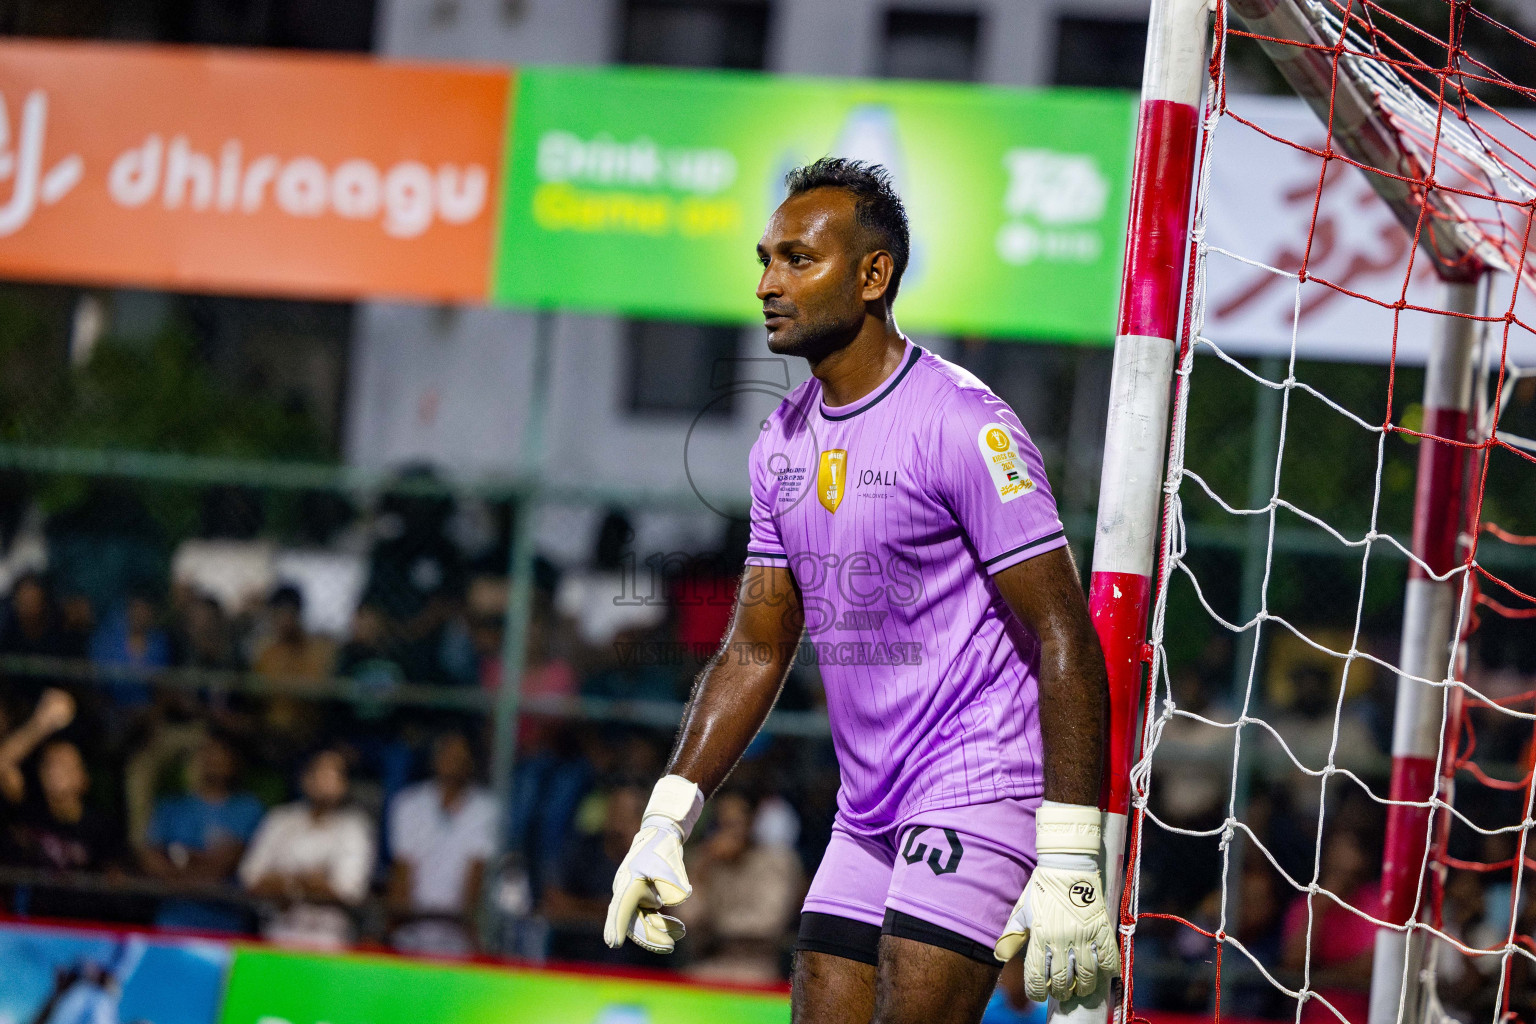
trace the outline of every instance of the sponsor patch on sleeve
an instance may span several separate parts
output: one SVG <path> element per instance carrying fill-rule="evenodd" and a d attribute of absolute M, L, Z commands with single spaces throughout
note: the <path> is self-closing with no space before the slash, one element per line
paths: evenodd
<path fill-rule="evenodd" d="M 1003 424 L 994 423 L 983 426 L 978 435 L 979 448 L 1001 502 L 1005 503 L 1034 490 L 1035 486 L 1020 456 L 1011 431 Z"/>

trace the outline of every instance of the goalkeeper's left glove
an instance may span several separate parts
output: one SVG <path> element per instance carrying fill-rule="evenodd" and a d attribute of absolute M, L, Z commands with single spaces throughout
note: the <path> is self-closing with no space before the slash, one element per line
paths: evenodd
<path fill-rule="evenodd" d="M 1101 845 L 1101 812 L 1095 807 L 1045 801 L 1037 813 L 1037 841 L 1038 863 L 993 952 L 996 958 L 1005 962 L 1027 944 L 1023 976 L 1027 997 L 1041 1003 L 1049 996 L 1059 1000 L 1091 995 L 1099 984 L 1101 971 L 1112 977 L 1120 972 L 1120 959 L 1096 856 Z"/>
<path fill-rule="evenodd" d="M 604 940 L 612 949 L 621 947 L 626 937 L 653 953 L 671 953 L 686 930 L 679 920 L 661 911 L 684 901 L 693 893 L 683 862 L 683 845 L 700 815 L 704 798 L 697 785 L 679 775 L 668 775 L 657 783 L 645 811 L 640 828 L 613 881 L 613 894 L 604 927 Z"/>

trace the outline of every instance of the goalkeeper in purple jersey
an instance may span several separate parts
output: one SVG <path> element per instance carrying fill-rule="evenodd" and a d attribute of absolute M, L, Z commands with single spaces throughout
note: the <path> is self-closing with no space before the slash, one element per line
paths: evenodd
<path fill-rule="evenodd" d="M 1120 966 L 1098 863 L 1100 780 L 1108 705 L 1104 661 L 1040 458 L 1014 412 L 969 372 L 915 346 L 899 331 L 891 311 L 910 250 L 906 213 L 882 167 L 826 158 L 788 175 L 788 197 L 773 214 L 758 247 L 762 304 L 771 352 L 808 359 L 812 375 L 768 419 L 750 457 L 752 540 L 726 645 L 699 677 L 670 762 L 615 882 L 604 938 L 669 953 L 683 929 L 665 910 L 691 894 L 681 851 L 708 795 L 719 787 L 765 719 L 803 640 L 819 660 L 842 783 L 832 837 L 804 904 L 793 979 L 793 1020 L 806 1024 L 979 1022 L 1003 963 L 1024 948 L 1026 991 L 1038 1000 L 1092 995 Z"/>

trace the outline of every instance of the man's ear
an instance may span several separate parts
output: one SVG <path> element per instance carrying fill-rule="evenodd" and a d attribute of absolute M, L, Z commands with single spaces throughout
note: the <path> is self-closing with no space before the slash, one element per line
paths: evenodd
<path fill-rule="evenodd" d="M 884 297 L 889 290 L 894 269 L 894 259 L 887 250 L 877 250 L 864 256 L 861 267 L 862 292 L 861 297 L 865 302 L 877 301 Z"/>

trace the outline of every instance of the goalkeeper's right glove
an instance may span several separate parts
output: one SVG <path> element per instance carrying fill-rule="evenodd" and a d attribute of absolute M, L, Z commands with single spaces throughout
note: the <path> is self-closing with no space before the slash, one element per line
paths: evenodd
<path fill-rule="evenodd" d="M 1112 978 L 1120 972 L 1120 958 L 1096 855 L 1100 848 L 1101 812 L 1095 807 L 1045 801 L 1036 814 L 1038 863 L 994 950 L 996 958 L 1005 962 L 1026 945 L 1024 969 L 1025 994 L 1030 1000 L 1043 1003 L 1049 995 L 1059 1000 L 1090 996 L 1101 982 L 1101 972 Z"/>
<path fill-rule="evenodd" d="M 614 879 L 610 906 L 604 928 L 604 940 L 612 949 L 621 947 L 625 938 L 654 953 L 671 953 L 686 930 L 679 920 L 660 912 L 662 908 L 679 904 L 693 894 L 684 867 L 682 847 L 702 812 L 703 796 L 697 785 L 678 775 L 667 775 L 655 786 L 638 832 Z"/>

